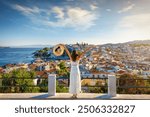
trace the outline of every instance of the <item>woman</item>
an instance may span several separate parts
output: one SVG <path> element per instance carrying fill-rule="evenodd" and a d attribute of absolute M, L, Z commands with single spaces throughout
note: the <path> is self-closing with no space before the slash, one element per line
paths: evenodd
<path fill-rule="evenodd" d="M 72 60 L 71 61 L 71 65 L 70 78 L 70 82 L 69 91 L 72 95 L 73 94 L 72 98 L 77 98 L 77 93 L 78 95 L 81 91 L 81 79 L 79 67 L 79 63 L 80 55 L 76 52 L 78 51 L 74 50 L 73 51 L 71 55 Z"/>
<path fill-rule="evenodd" d="M 74 95 L 71 97 L 73 98 L 77 98 L 77 96 L 81 91 L 81 79 L 79 67 L 79 62 L 82 57 L 85 53 L 91 49 L 92 48 L 88 48 L 87 50 L 80 54 L 76 52 L 78 51 L 74 50 L 72 51 L 71 56 L 69 53 L 68 57 L 69 55 L 71 62 L 70 80 L 69 91 L 69 92 Z"/>
<path fill-rule="evenodd" d="M 68 49 L 67 49 L 65 45 L 61 44 L 59 44 L 57 48 L 54 49 L 54 51 L 57 51 L 57 54 L 58 52 L 60 56 L 61 54 L 62 56 L 63 52 L 62 50 L 64 49 L 69 57 L 71 62 L 71 67 L 70 76 L 70 80 L 69 91 L 72 95 L 73 94 L 72 98 L 77 98 L 77 96 L 81 91 L 81 79 L 79 67 L 79 61 L 80 59 L 87 51 L 91 49 L 92 48 L 88 48 L 86 51 L 79 55 L 76 50 L 73 50 L 71 54 Z M 53 52 L 55 53 L 56 53 L 56 52 Z"/>

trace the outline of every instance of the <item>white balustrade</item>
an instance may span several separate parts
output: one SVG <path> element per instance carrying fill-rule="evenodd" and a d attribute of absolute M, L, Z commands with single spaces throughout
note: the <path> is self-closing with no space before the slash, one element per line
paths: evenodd
<path fill-rule="evenodd" d="M 48 95 L 51 96 L 55 96 L 56 94 L 56 74 L 49 74 L 48 77 Z"/>
<path fill-rule="evenodd" d="M 115 75 L 108 75 L 108 95 L 112 97 L 115 97 L 116 95 L 116 79 Z"/>

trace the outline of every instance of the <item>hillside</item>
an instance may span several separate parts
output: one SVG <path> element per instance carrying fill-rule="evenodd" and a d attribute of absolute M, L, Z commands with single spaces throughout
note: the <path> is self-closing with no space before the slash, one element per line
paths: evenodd
<path fill-rule="evenodd" d="M 150 44 L 150 39 L 148 40 L 138 40 L 127 42 L 127 44 Z"/>

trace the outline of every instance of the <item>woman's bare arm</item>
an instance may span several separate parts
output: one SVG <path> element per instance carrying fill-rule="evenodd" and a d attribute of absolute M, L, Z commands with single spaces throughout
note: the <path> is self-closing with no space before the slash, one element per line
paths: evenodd
<path fill-rule="evenodd" d="M 66 46 L 63 44 L 59 44 L 64 47 L 65 50 L 71 61 L 72 61 L 72 58 L 70 53 Z"/>
<path fill-rule="evenodd" d="M 91 50 L 94 46 L 87 48 L 79 57 L 80 60 L 85 54 L 86 53 Z"/>

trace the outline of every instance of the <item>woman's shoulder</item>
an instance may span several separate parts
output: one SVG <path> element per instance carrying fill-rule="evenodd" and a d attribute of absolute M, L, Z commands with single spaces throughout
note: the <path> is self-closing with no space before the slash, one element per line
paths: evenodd
<path fill-rule="evenodd" d="M 77 61 L 71 61 L 71 63 L 79 63 L 79 60 L 75 60 Z"/>

